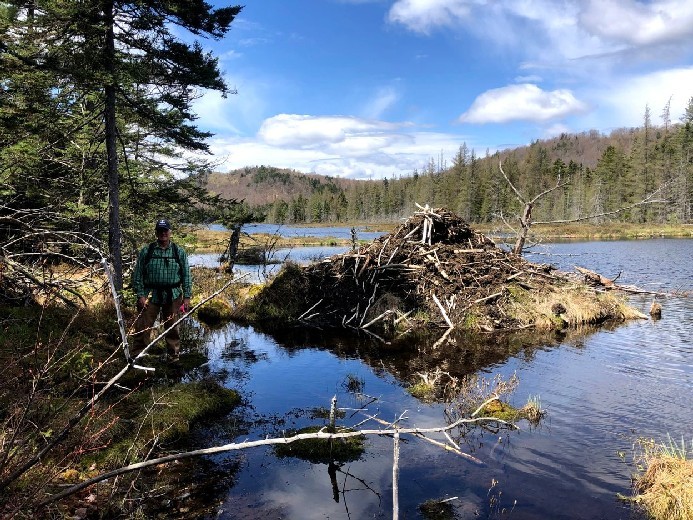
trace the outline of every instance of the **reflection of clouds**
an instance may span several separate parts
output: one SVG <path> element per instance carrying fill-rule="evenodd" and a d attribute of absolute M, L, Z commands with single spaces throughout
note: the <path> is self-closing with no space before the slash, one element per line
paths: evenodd
<path fill-rule="evenodd" d="M 372 460 L 366 463 L 359 461 L 345 465 L 336 475 L 337 483 L 340 491 L 339 504 L 333 500 L 333 489 L 327 464 L 310 464 L 292 459 L 291 464 L 274 465 L 262 484 L 265 489 L 261 495 L 266 499 L 262 507 L 271 510 L 280 509 L 283 517 L 301 519 L 347 518 L 347 510 L 351 518 L 368 518 L 385 508 L 386 517 L 390 501 L 380 499 L 374 492 L 379 493 L 381 497 L 391 492 L 391 475 L 391 457 L 388 462 L 374 464 Z M 349 473 L 364 481 L 372 490 L 367 489 L 363 483 L 344 474 L 347 469 Z"/>

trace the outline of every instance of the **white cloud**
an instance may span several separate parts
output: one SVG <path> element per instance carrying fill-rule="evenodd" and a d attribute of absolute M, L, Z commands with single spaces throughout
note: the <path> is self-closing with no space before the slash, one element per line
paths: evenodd
<path fill-rule="evenodd" d="M 301 147 L 312 148 L 344 142 L 350 137 L 368 135 L 385 131 L 393 131 L 404 125 L 344 116 L 316 116 L 289 114 L 279 114 L 264 121 L 257 135 L 265 142 L 273 146 L 284 147 Z"/>
<path fill-rule="evenodd" d="M 400 100 L 400 95 L 394 87 L 384 87 L 379 89 L 374 98 L 369 101 L 365 106 L 362 112 L 365 117 L 371 119 L 377 119 L 382 117 L 385 112 L 396 104 Z"/>
<path fill-rule="evenodd" d="M 627 50 L 637 50 L 662 44 L 689 46 L 693 35 L 693 3 L 689 0 L 655 0 L 646 2 L 637 0 L 512 0 L 396 0 L 387 15 L 390 22 L 400 24 L 415 32 L 428 34 L 439 28 L 457 28 L 474 35 L 483 42 L 492 42 L 502 48 L 525 54 L 532 61 L 555 61 L 590 56 L 603 56 Z"/>
<path fill-rule="evenodd" d="M 489 90 L 478 96 L 474 101 L 468 111 L 460 116 L 459 121 L 465 123 L 502 123 L 515 120 L 542 121 L 559 118 L 587 110 L 586 104 L 576 99 L 571 91 L 564 89 L 545 91 L 533 84 L 518 84 Z"/>
<path fill-rule="evenodd" d="M 590 0 L 580 14 L 579 21 L 586 31 L 605 39 L 636 46 L 675 42 L 689 38 L 693 35 L 693 3 L 689 0 L 670 0 L 647 2 L 631 0 Z"/>
<path fill-rule="evenodd" d="M 193 110 L 197 115 L 199 120 L 204 122 L 205 130 L 217 132 L 231 132 L 238 135 L 241 131 L 232 123 L 233 119 L 228 116 L 229 98 L 224 99 L 218 91 L 208 91 L 200 98 L 194 101 L 193 106 Z"/>
<path fill-rule="evenodd" d="M 462 143 L 466 141 L 472 147 L 470 140 L 464 136 L 440 133 L 416 131 L 410 123 L 395 123 L 338 116 L 318 117 L 290 114 L 281 114 L 265 120 L 257 139 L 239 138 L 215 138 L 210 141 L 210 150 L 219 161 L 218 172 L 262 164 L 339 177 L 362 178 L 381 178 L 411 174 L 416 169 L 421 170 L 432 158 L 437 159 L 442 153 L 448 162 Z M 263 159 L 258 163 L 258 156 Z"/>
<path fill-rule="evenodd" d="M 567 126 L 561 123 L 556 123 L 544 129 L 543 137 L 547 139 L 555 137 L 560 135 L 564 133 L 571 133 L 571 129 Z"/>
<path fill-rule="evenodd" d="M 590 93 L 597 105 L 597 112 L 602 121 L 612 121 L 611 127 L 617 126 L 634 127 L 642 125 L 646 105 L 650 107 L 652 123 L 658 125 L 662 124 L 660 116 L 667 102 L 671 99 L 670 114 L 672 122 L 677 122 L 683 113 L 688 102 L 693 94 L 691 87 L 693 83 L 693 66 L 662 71 L 636 76 L 622 77 L 612 84 L 596 89 Z M 593 126 L 604 129 L 604 125 L 592 120 Z"/>
<path fill-rule="evenodd" d="M 388 20 L 394 23 L 401 23 L 414 32 L 427 33 L 437 26 L 453 26 L 471 14 L 471 5 L 475 1 L 465 0 L 397 0 L 388 13 Z"/>
<path fill-rule="evenodd" d="M 518 83 L 539 83 L 542 81 L 542 77 L 537 75 L 527 75 L 525 76 L 518 76 L 514 78 L 514 81 Z"/>

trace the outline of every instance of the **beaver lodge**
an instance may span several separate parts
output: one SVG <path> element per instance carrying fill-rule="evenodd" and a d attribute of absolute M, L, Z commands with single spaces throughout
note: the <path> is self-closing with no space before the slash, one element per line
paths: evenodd
<path fill-rule="evenodd" d="M 592 287 L 576 276 L 556 271 L 555 267 L 545 264 L 534 264 L 517 255 L 499 248 L 491 239 L 473 229 L 460 217 L 444 209 L 430 209 L 426 207 L 409 218 L 392 233 L 381 237 L 357 250 L 334 256 L 308 266 L 286 265 L 273 281 L 235 310 L 235 318 L 277 326 L 292 324 L 323 328 L 336 327 L 358 329 L 381 339 L 391 339 L 405 332 L 433 327 L 490 332 L 535 328 L 539 330 L 561 329 L 611 320 L 622 320 L 644 316 L 614 295 Z"/>

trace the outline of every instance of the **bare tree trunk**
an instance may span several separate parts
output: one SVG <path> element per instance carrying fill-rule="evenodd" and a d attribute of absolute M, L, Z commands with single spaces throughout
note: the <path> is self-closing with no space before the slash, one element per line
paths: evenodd
<path fill-rule="evenodd" d="M 104 88 L 105 96 L 104 121 L 105 129 L 105 142 L 107 157 L 107 174 L 109 193 L 109 252 L 111 256 L 114 269 L 114 283 L 117 290 L 121 291 L 123 287 L 123 271 L 121 245 L 121 233 L 119 205 L 119 187 L 117 142 L 116 109 L 115 60 L 115 49 L 113 0 L 105 0 L 102 5 L 104 20 L 106 28 L 105 58 L 108 81 Z"/>
<path fill-rule="evenodd" d="M 513 249 L 513 253 L 517 255 L 522 255 L 523 248 L 528 234 L 531 226 L 531 216 L 533 205 L 531 202 L 525 204 L 524 213 L 520 220 L 521 229 L 519 233 L 515 244 Z"/>
<path fill-rule="evenodd" d="M 241 230 L 242 224 L 234 224 L 232 227 L 232 232 L 229 240 L 228 251 L 228 264 L 225 270 L 228 273 L 232 273 L 235 263 L 237 256 Z"/>

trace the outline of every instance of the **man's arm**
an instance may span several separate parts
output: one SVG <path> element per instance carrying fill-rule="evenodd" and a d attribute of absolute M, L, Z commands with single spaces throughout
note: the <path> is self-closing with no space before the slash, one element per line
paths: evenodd
<path fill-rule="evenodd" d="M 192 296 L 192 279 L 188 259 L 187 252 L 183 248 L 179 248 L 179 254 L 181 265 L 181 282 L 183 293 L 183 299 L 184 307 L 186 311 L 190 308 L 190 300 Z"/>

